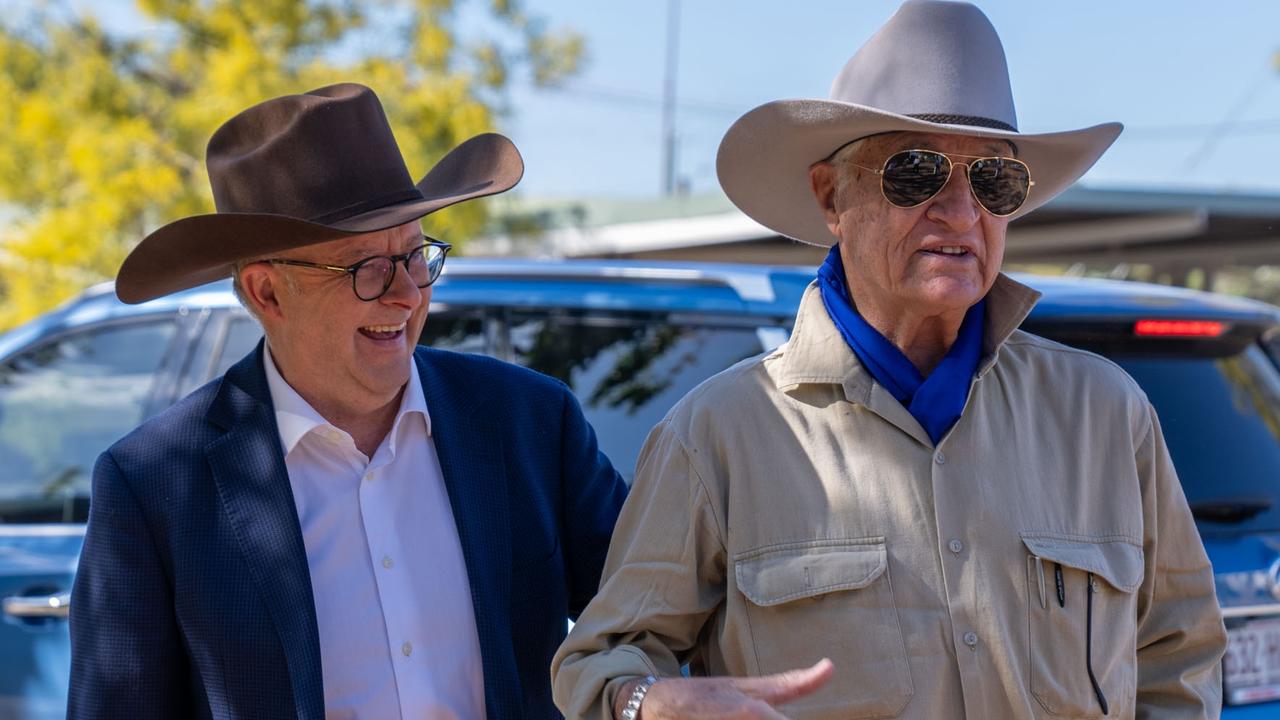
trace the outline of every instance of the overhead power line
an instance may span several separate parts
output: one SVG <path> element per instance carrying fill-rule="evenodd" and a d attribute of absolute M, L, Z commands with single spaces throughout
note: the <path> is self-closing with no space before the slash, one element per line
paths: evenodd
<path fill-rule="evenodd" d="M 1280 117 L 1233 122 L 1224 129 L 1221 122 L 1199 122 L 1150 125 L 1136 125 L 1126 124 L 1125 135 L 1128 139 L 1138 134 L 1151 139 L 1184 136 L 1200 136 L 1209 131 L 1220 131 L 1225 135 L 1243 135 L 1280 133 Z M 647 108 L 660 112 L 663 105 L 662 97 L 658 94 L 593 84 L 572 84 L 560 87 L 540 89 L 539 92 L 552 92 L 615 105 Z M 675 101 L 675 106 L 683 112 L 693 112 L 713 116 L 735 118 L 753 107 L 752 103 L 732 104 L 727 102 L 680 98 Z"/>
<path fill-rule="evenodd" d="M 1274 82 L 1273 68 L 1268 67 L 1249 85 L 1237 100 L 1227 111 L 1217 125 L 1207 132 L 1202 143 L 1183 163 L 1183 169 L 1187 171 L 1194 170 L 1213 153 L 1218 143 L 1237 123 L 1237 119 L 1242 116 L 1248 107 L 1258 96 L 1268 81 Z"/>
<path fill-rule="evenodd" d="M 605 86 L 587 84 L 574 83 L 563 86 L 539 89 L 539 92 L 547 92 L 568 95 L 606 103 L 649 108 L 661 112 L 663 105 L 663 96 L 656 94 Z M 747 105 L 738 105 L 721 102 L 704 101 L 678 98 L 674 102 L 675 107 L 681 110 L 720 116 L 736 116 L 749 109 Z"/>

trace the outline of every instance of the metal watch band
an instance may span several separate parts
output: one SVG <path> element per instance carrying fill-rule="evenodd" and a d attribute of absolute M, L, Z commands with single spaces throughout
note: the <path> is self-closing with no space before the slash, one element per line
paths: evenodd
<path fill-rule="evenodd" d="M 643 700 L 650 688 L 657 682 L 657 678 L 652 675 L 644 677 L 641 682 L 633 691 L 622 711 L 619 720 L 636 720 Z"/>

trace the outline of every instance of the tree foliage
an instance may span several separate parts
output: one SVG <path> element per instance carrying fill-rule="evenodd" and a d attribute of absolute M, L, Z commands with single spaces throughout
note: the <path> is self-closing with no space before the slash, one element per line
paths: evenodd
<path fill-rule="evenodd" d="M 411 173 L 419 177 L 450 148 L 473 134 L 490 130 L 506 111 L 504 89 L 521 72 L 538 85 L 554 84 L 576 71 L 582 56 L 582 39 L 572 32 L 552 32 L 516 0 L 490 0 L 484 5 L 435 0 L 135 0 L 146 31 L 127 34 L 109 31 L 89 12 L 45 0 L 24 13 L 0 22 L 0 160 L 0 327 L 10 327 L 61 302 L 90 283 L 112 278 L 126 254 L 147 232 L 172 219 L 213 210 L 204 167 L 204 147 L 215 128 L 238 111 L 267 98 L 343 81 L 358 81 L 373 87 L 384 104 Z M 470 203 L 445 210 L 427 220 L 430 231 L 456 243 L 481 228 L 485 204 Z"/>

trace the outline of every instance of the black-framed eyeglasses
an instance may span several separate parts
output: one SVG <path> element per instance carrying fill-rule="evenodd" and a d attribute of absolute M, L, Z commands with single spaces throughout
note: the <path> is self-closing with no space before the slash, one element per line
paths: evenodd
<path fill-rule="evenodd" d="M 453 247 L 448 243 L 423 236 L 424 243 L 402 254 L 387 256 L 373 256 L 365 258 L 349 266 L 337 266 L 283 258 L 265 259 L 259 262 L 310 268 L 350 274 L 352 281 L 352 287 L 355 294 L 361 301 L 373 301 L 385 294 L 394 280 L 397 265 L 402 264 L 410 280 L 419 288 L 428 287 L 437 280 L 442 271 L 447 253 Z"/>
<path fill-rule="evenodd" d="M 983 157 L 944 153 L 923 149 L 908 149 L 893 154 L 887 158 L 882 168 L 878 170 L 854 164 L 880 176 L 882 193 L 886 200 L 897 207 L 909 208 L 921 205 L 941 192 L 949 180 L 954 165 L 966 166 L 971 194 L 985 210 L 996 217 L 1006 217 L 1015 213 L 1025 202 L 1033 183 L 1028 165 L 1020 160 L 1008 157 Z M 952 158 L 968 158 L 967 163 Z"/>

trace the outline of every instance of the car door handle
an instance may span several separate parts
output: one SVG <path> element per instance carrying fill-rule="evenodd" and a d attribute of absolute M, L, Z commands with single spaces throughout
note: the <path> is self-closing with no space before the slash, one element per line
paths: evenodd
<path fill-rule="evenodd" d="M 3 599 L 3 612 L 7 615 L 19 618 L 67 618 L 69 614 L 70 598 L 70 591 L 64 591 L 59 593 L 35 596 L 11 596 Z"/>

